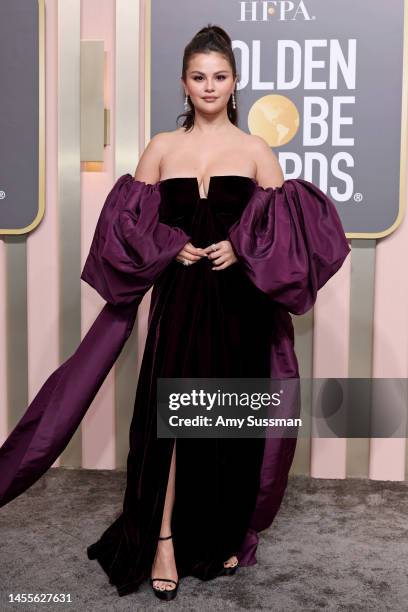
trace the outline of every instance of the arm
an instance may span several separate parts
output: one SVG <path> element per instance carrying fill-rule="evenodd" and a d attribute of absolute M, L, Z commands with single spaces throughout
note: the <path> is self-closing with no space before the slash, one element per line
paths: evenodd
<path fill-rule="evenodd" d="M 253 159 L 255 160 L 257 169 L 256 174 L 256 179 L 259 185 L 264 188 L 282 186 L 284 179 L 283 173 L 277 157 L 267 142 L 260 136 L 253 135 L 252 140 L 253 152 L 252 150 Z"/>
<path fill-rule="evenodd" d="M 157 183 L 160 179 L 160 169 L 161 161 L 165 152 L 167 143 L 167 132 L 161 132 L 152 137 L 140 158 L 135 171 L 134 179 L 150 184 Z"/>
<path fill-rule="evenodd" d="M 150 288 L 161 273 L 184 248 L 190 237 L 181 228 L 169 226 L 160 222 L 159 210 L 161 198 L 159 185 L 160 175 L 160 163 L 164 150 L 166 134 L 159 134 L 152 139 L 140 159 L 134 177 L 128 173 L 118 178 L 108 195 L 103 206 L 96 226 L 89 253 L 80 278 L 91 286 L 108 302 L 114 305 L 127 304 L 137 301 Z"/>
<path fill-rule="evenodd" d="M 340 268 L 350 251 L 341 221 L 334 204 L 316 185 L 303 179 L 290 179 L 275 188 L 260 187 L 254 190 L 254 194 L 239 219 L 230 229 L 228 235 L 237 257 L 240 261 L 249 277 L 258 288 L 293 314 L 305 314 L 313 305 L 317 296 L 317 292 Z"/>

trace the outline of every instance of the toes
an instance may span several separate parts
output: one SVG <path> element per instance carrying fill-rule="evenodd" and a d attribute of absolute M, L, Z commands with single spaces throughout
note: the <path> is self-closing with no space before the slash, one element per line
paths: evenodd
<path fill-rule="evenodd" d="M 155 588 L 156 590 L 165 591 L 163 590 L 169 591 L 167 590 L 172 590 L 176 587 L 172 585 L 167 583 L 164 584 L 159 582 L 153 581 L 153 588 Z"/>
<path fill-rule="evenodd" d="M 234 567 L 238 564 L 238 560 L 235 556 L 231 558 L 224 562 L 224 567 Z"/>
<path fill-rule="evenodd" d="M 173 587 L 169 585 L 157 585 L 153 588 L 156 588 L 156 590 L 164 591 L 164 590 L 168 591 L 169 590 L 173 590 Z"/>

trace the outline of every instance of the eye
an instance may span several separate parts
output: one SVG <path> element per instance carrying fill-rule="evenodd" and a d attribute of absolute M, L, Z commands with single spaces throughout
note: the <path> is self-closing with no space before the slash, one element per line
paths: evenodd
<path fill-rule="evenodd" d="M 193 80 L 197 81 L 199 79 L 201 80 L 203 77 L 201 75 L 197 75 L 193 77 Z M 217 78 L 223 80 L 227 79 L 226 78 L 226 76 L 224 75 L 218 75 Z"/>

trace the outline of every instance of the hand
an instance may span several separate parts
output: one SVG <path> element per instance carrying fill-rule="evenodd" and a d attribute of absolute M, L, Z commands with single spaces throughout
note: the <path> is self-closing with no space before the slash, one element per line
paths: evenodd
<path fill-rule="evenodd" d="M 178 253 L 175 259 L 181 263 L 184 263 L 185 259 L 189 263 L 184 265 L 190 265 L 196 262 L 206 256 L 203 248 L 198 248 L 193 246 L 191 242 L 187 242 L 184 246 L 182 250 Z"/>
<path fill-rule="evenodd" d="M 216 243 L 216 250 L 214 250 L 214 246 L 211 245 L 202 250 L 206 253 L 209 259 L 213 261 L 213 265 L 212 270 L 221 270 L 226 268 L 238 261 L 238 260 L 234 252 L 230 241 L 224 240 Z"/>

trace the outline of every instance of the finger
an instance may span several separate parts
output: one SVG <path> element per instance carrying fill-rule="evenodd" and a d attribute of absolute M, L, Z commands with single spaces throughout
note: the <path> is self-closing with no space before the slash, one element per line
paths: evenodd
<path fill-rule="evenodd" d="M 177 258 L 179 262 L 180 261 L 187 260 L 191 262 L 195 262 L 201 259 L 201 258 L 197 256 L 193 256 L 189 254 L 181 254 L 183 253 L 179 254 Z"/>
<path fill-rule="evenodd" d="M 194 255 L 201 256 L 205 255 L 204 250 L 204 249 L 197 247 L 192 246 L 194 245 L 188 244 L 184 246 L 184 249 L 185 251 Z"/>
<path fill-rule="evenodd" d="M 225 262 L 225 263 L 219 266 L 213 266 L 211 269 L 216 271 L 225 269 L 225 268 L 229 267 L 230 264 L 227 262 Z"/>
<path fill-rule="evenodd" d="M 216 243 L 212 243 L 212 244 L 206 247 L 203 250 L 208 254 L 216 252 L 218 252 L 221 250 L 223 250 L 224 245 L 224 241 L 223 241 Z M 216 246 L 213 245 L 215 244 Z"/>
<path fill-rule="evenodd" d="M 221 256 L 225 256 L 229 253 L 225 250 L 226 249 L 220 248 L 215 251 L 213 251 L 208 254 L 208 258 L 213 260 Z"/>
<path fill-rule="evenodd" d="M 179 253 L 179 255 L 180 255 L 192 258 L 195 260 L 200 259 L 202 256 L 200 252 L 196 252 L 193 246 L 193 250 L 189 250 L 184 247 L 183 248 Z"/>
<path fill-rule="evenodd" d="M 213 259 L 213 263 L 215 266 L 219 266 L 219 265 L 224 263 L 229 259 L 225 256 L 221 256 L 214 260 Z"/>
<path fill-rule="evenodd" d="M 216 264 L 212 266 L 215 267 L 219 268 L 220 266 L 221 265 L 226 264 L 226 266 L 229 266 L 235 263 L 229 256 L 224 256 L 223 258 L 218 261 L 220 261 L 219 265 L 218 263 L 214 263 Z"/>
<path fill-rule="evenodd" d="M 190 263 L 194 263 L 194 261 L 191 257 L 191 255 L 186 255 L 182 253 L 179 253 L 176 258 L 176 261 L 178 261 L 181 263 L 185 262 L 183 261 L 187 261 Z"/>
<path fill-rule="evenodd" d="M 206 259 L 207 255 L 203 253 L 202 253 L 199 251 L 184 251 L 190 256 L 198 259 L 202 259 L 204 256 Z"/>
<path fill-rule="evenodd" d="M 178 261 L 181 263 L 182 263 L 186 260 L 190 263 L 194 263 L 202 258 L 198 257 L 197 257 L 189 255 L 182 255 L 176 257 L 177 261 Z"/>
<path fill-rule="evenodd" d="M 203 253 L 208 254 L 206 255 L 210 254 L 210 252 L 214 249 L 211 247 L 206 247 L 204 248 L 203 249 Z"/>

